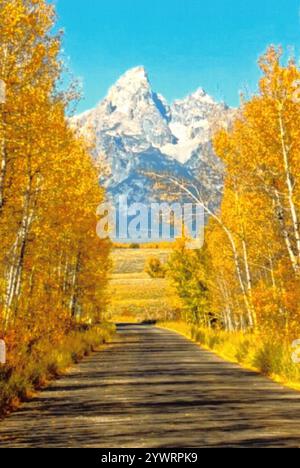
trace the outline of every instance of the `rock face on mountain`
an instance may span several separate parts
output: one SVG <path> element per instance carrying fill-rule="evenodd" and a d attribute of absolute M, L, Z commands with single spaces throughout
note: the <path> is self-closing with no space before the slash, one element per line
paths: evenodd
<path fill-rule="evenodd" d="M 73 118 L 73 124 L 77 126 L 80 132 L 95 141 L 94 158 L 101 166 L 106 168 L 105 175 L 101 181 L 106 187 L 109 195 L 114 198 L 119 195 L 127 195 L 130 202 L 149 202 L 163 199 L 160 189 L 154 189 L 154 180 L 149 174 L 157 173 L 166 177 L 170 174 L 181 180 L 193 181 L 195 177 L 200 183 L 202 191 L 216 204 L 218 200 L 218 192 L 222 185 L 222 165 L 213 153 L 211 142 L 211 127 L 215 121 L 228 118 L 231 112 L 226 105 L 216 102 L 201 89 L 182 100 L 177 100 L 170 106 L 164 97 L 152 90 L 146 71 L 143 67 L 137 67 L 125 73 L 109 91 L 106 98 L 95 108 Z"/>

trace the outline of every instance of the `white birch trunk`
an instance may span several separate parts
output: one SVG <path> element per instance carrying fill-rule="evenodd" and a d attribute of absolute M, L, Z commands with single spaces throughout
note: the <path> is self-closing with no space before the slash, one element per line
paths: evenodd
<path fill-rule="evenodd" d="M 290 211 L 290 215 L 294 233 L 296 252 L 296 264 L 294 268 L 298 276 L 300 273 L 300 227 L 298 215 L 294 199 L 294 185 L 293 178 L 290 165 L 290 151 L 287 145 L 286 140 L 286 134 L 285 130 L 282 116 L 281 111 L 279 115 L 280 136 L 281 140 L 282 152 L 285 174 L 286 183 L 288 194 L 289 207 Z"/>

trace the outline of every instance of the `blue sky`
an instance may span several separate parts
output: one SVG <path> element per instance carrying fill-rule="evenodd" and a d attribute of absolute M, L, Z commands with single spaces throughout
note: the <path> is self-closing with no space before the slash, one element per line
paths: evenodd
<path fill-rule="evenodd" d="M 296 55 L 299 51 L 300 35 L 300 0 L 155 0 L 55 0 L 59 18 L 59 26 L 65 30 L 64 48 L 72 73 L 83 80 L 85 99 L 79 104 L 79 111 L 92 107 L 106 95 L 107 90 L 121 74 L 130 68 L 139 65 L 144 65 L 148 71 L 154 90 L 162 93 L 169 100 L 182 97 L 201 86 L 218 99 L 224 100 L 231 105 L 238 105 L 239 91 L 247 89 L 254 90 L 259 74 L 256 63 L 258 57 L 270 43 L 282 44 L 286 47 L 295 47 Z"/>

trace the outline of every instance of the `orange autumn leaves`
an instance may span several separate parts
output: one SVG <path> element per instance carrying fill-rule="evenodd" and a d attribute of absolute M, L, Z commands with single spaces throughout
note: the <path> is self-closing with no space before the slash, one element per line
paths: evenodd
<path fill-rule="evenodd" d="M 205 245 L 201 254 L 186 250 L 183 243 L 178 243 L 172 256 L 170 274 L 185 305 L 185 317 L 188 322 L 208 327 L 217 325 L 229 331 L 255 331 L 272 339 L 276 337 L 289 343 L 300 336 L 300 70 L 293 59 L 282 66 L 282 50 L 271 47 L 259 61 L 262 74 L 258 93 L 242 104 L 229 128 L 217 132 L 214 137 L 214 150 L 224 163 L 225 169 L 224 192 L 221 206 L 218 212 L 212 215 L 206 228 Z"/>
<path fill-rule="evenodd" d="M 96 208 L 103 200 L 104 194 L 98 183 L 97 171 L 93 165 L 84 142 L 79 139 L 70 128 L 66 117 L 67 95 L 57 90 L 57 81 L 60 76 L 62 66 L 59 57 L 61 37 L 50 34 L 55 18 L 54 9 L 43 0 L 3 0 L 0 5 L 0 79 L 6 83 L 6 102 L 0 105 L 0 233 L 1 239 L 0 262 L 0 328 L 12 346 L 26 345 L 47 336 L 54 341 L 67 332 L 73 320 L 100 321 L 106 302 L 105 290 L 109 263 L 109 244 L 97 238 L 95 230 L 96 222 Z"/>
<path fill-rule="evenodd" d="M 243 292 L 236 280 L 235 267 L 232 261 L 232 250 L 224 238 L 222 242 L 223 249 L 212 248 L 211 253 L 215 280 L 222 283 L 226 293 L 219 288 L 219 301 L 227 304 L 231 322 L 235 323 L 234 328 L 249 325 L 242 296 L 246 295 L 256 328 L 268 334 L 275 333 L 290 338 L 297 337 L 300 332 L 300 284 L 300 103 L 297 95 L 300 84 L 300 71 L 292 59 L 286 66 L 281 65 L 281 51 L 271 47 L 259 62 L 263 74 L 259 88 L 259 93 L 241 107 L 230 131 L 221 131 L 215 138 L 214 144 L 216 152 L 226 163 L 226 176 L 224 197 L 221 214 L 223 222 L 233 234 L 239 257 L 239 262 L 245 287 Z M 208 238 L 208 248 L 215 238 L 222 235 L 218 226 L 210 226 Z"/>

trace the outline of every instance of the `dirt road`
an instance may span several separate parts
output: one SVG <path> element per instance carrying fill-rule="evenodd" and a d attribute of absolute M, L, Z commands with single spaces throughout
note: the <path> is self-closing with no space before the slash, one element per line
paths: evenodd
<path fill-rule="evenodd" d="M 300 447 L 300 393 L 286 389 L 262 377 L 225 362 L 212 354 L 203 350 L 177 334 L 147 326 L 129 325 L 120 328 L 113 343 L 104 351 L 94 354 L 40 394 L 32 401 L 23 405 L 19 411 L 0 423 L 0 447 L 94 447 L 117 448 L 140 447 L 150 448 L 211 447 Z"/>

